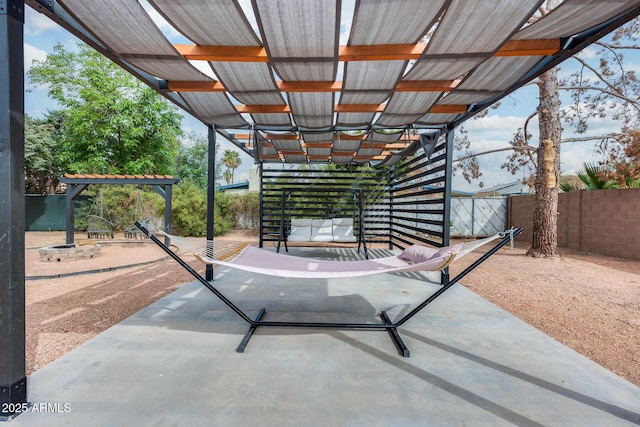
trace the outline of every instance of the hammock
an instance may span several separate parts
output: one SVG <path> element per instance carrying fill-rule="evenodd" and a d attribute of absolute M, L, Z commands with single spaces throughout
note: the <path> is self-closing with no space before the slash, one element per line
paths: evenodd
<path fill-rule="evenodd" d="M 402 356 L 409 357 L 410 353 L 399 334 L 397 329 L 445 292 L 507 243 L 513 244 L 513 238 L 522 232 L 522 228 L 512 229 L 478 241 L 435 249 L 413 245 L 398 255 L 384 258 L 353 261 L 332 261 L 304 258 L 276 253 L 248 246 L 232 262 L 213 258 L 213 242 L 207 242 L 204 253 L 192 251 L 201 261 L 210 264 L 226 266 L 256 273 L 285 277 L 306 278 L 328 278 L 347 277 L 407 271 L 441 270 L 454 260 L 495 239 L 501 240 L 455 277 L 449 280 L 448 274 L 444 275 L 444 282 L 440 288 L 399 319 L 392 321 L 384 310 L 379 313 L 383 323 L 306 322 L 276 321 L 263 320 L 267 309 L 261 308 L 254 320 L 250 317 L 229 299 L 209 281 L 203 277 L 140 223 L 136 222 L 137 227 L 204 286 L 249 324 L 249 329 L 235 351 L 242 353 L 256 330 L 259 326 L 282 327 L 326 328 L 377 330 L 386 330 L 389 334 Z M 185 239 L 159 232 L 187 249 L 191 246 Z"/>
<path fill-rule="evenodd" d="M 506 236 L 503 232 L 487 238 L 466 243 L 462 243 L 440 248 L 431 248 L 418 245 L 412 245 L 397 255 L 382 258 L 348 261 L 321 260 L 282 254 L 250 246 L 246 246 L 232 261 L 221 260 L 212 257 L 212 241 L 208 241 L 205 247 L 201 249 L 194 249 L 192 244 L 185 239 L 159 231 L 157 232 L 167 237 L 174 243 L 192 252 L 197 259 L 206 264 L 224 266 L 259 274 L 290 278 L 313 278 L 320 279 L 357 277 L 377 274 L 422 271 L 439 271 L 445 269 L 453 261 L 494 240 Z"/>

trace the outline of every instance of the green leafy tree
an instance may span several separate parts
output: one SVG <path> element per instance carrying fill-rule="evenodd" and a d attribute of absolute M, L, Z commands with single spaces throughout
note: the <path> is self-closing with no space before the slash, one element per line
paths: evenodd
<path fill-rule="evenodd" d="M 54 155 L 56 151 L 56 144 L 54 124 L 50 121 L 46 119 L 33 119 L 25 114 L 25 189 L 27 194 L 53 194 L 58 183 L 58 177 L 60 169 Z"/>
<path fill-rule="evenodd" d="M 181 118 L 176 107 L 170 104 L 159 94 L 86 45 L 80 43 L 78 52 L 67 51 L 61 44 L 57 44 L 45 61 L 36 61 L 26 76 L 34 84 L 47 86 L 49 96 L 60 105 L 60 126 L 56 136 L 59 140 L 57 158 L 63 172 L 80 173 L 118 173 L 141 174 L 151 173 L 166 174 L 173 173 L 174 160 L 178 150 L 178 137 L 181 133 Z"/>
<path fill-rule="evenodd" d="M 208 174 L 208 139 L 204 136 L 193 133 L 189 133 L 186 137 L 181 140 L 178 156 L 176 158 L 176 170 L 175 175 L 183 181 L 190 180 L 203 190 L 207 190 Z M 217 161 L 215 169 L 215 181 L 222 179 L 222 161 Z"/>
<path fill-rule="evenodd" d="M 225 180 L 229 184 L 233 184 L 234 180 L 234 171 L 241 165 L 242 161 L 238 152 L 233 150 L 229 150 L 225 150 L 222 158 L 222 162 L 226 167 L 230 174 L 224 173 Z"/>

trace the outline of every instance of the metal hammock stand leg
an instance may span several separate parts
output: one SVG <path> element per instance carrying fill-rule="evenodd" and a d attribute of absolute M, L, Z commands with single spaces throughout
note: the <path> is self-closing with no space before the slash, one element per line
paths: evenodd
<path fill-rule="evenodd" d="M 514 229 L 500 240 L 495 245 L 456 276 L 420 303 L 411 311 L 395 322 L 392 322 L 385 311 L 381 311 L 380 315 L 383 323 L 376 324 L 360 323 L 318 322 L 299 322 L 265 321 L 266 309 L 262 307 L 255 319 L 251 318 L 190 266 L 142 225 L 136 221 L 136 226 L 155 243 L 177 262 L 197 280 L 237 314 L 249 325 L 249 329 L 236 350 L 239 354 L 244 351 L 255 330 L 259 327 L 291 327 L 314 328 L 354 329 L 371 330 L 386 330 L 396 346 L 400 354 L 404 357 L 409 357 L 410 353 L 399 334 L 397 329 L 404 324 L 463 278 L 514 238 L 522 232 L 522 228 Z"/>

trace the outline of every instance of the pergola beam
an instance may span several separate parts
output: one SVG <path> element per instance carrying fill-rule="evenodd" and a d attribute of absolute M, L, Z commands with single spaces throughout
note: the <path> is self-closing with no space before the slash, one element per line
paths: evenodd
<path fill-rule="evenodd" d="M 277 81 L 278 90 L 282 92 L 294 92 L 298 93 L 313 92 L 340 92 L 343 90 L 342 81 Z M 394 90 L 397 92 L 448 92 L 455 88 L 460 82 L 460 80 L 417 80 L 413 81 L 400 81 Z M 215 81 L 173 81 L 167 81 L 166 87 L 169 91 L 176 92 L 227 92 L 226 88 L 219 82 Z"/>
<path fill-rule="evenodd" d="M 236 108 L 239 113 L 246 113 L 251 114 L 253 113 L 266 114 L 291 113 L 289 105 L 235 105 Z M 371 112 L 375 113 L 384 111 L 385 104 L 339 104 L 334 107 L 336 112 L 341 113 L 347 113 Z M 440 105 L 434 105 L 429 111 L 429 113 L 441 113 L 445 114 L 456 113 L 467 113 L 468 105 L 452 105 L 442 104 Z M 264 137 L 270 139 L 299 139 L 297 138 L 283 138 L 279 135 L 274 138 Z"/>
<path fill-rule="evenodd" d="M 218 46 L 204 45 L 174 44 L 175 49 L 188 60 L 247 62 L 269 62 L 269 58 L 265 48 L 261 46 Z M 339 46 L 338 61 L 372 61 L 395 60 L 418 60 L 425 51 L 427 44 L 423 43 L 413 44 L 355 45 Z M 511 40 L 495 53 L 495 56 L 514 56 L 551 55 L 560 50 L 560 39 L 536 39 L 534 40 Z"/>
<path fill-rule="evenodd" d="M 174 46 L 179 53 L 189 60 L 223 61 L 242 62 L 268 62 L 269 60 L 265 48 L 260 46 L 216 46 L 200 45 L 174 44 Z"/>
<path fill-rule="evenodd" d="M 538 39 L 534 40 L 511 40 L 501 47 L 494 56 L 500 57 L 505 56 L 527 56 L 548 55 L 552 55 L 558 52 L 561 47 L 560 39 Z"/>

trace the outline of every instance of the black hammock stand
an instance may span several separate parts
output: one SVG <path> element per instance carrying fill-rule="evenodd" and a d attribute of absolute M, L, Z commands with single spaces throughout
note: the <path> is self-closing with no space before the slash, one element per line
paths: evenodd
<path fill-rule="evenodd" d="M 261 308 L 255 319 L 251 318 L 231 301 L 176 254 L 138 222 L 134 224 L 147 236 L 185 269 L 197 280 L 237 314 L 249 325 L 249 329 L 236 349 L 238 353 L 243 353 L 249 341 L 258 327 L 291 327 L 314 328 L 356 329 L 369 330 L 386 330 L 402 356 L 409 357 L 411 354 L 396 330 L 449 289 L 524 230 L 521 228 L 513 229 L 508 233 L 490 249 L 457 275 L 445 284 L 397 321 L 392 322 L 385 311 L 381 311 L 380 315 L 384 323 L 373 324 L 369 323 L 312 322 L 298 322 L 268 321 L 262 320 L 266 313 L 266 308 Z"/>

